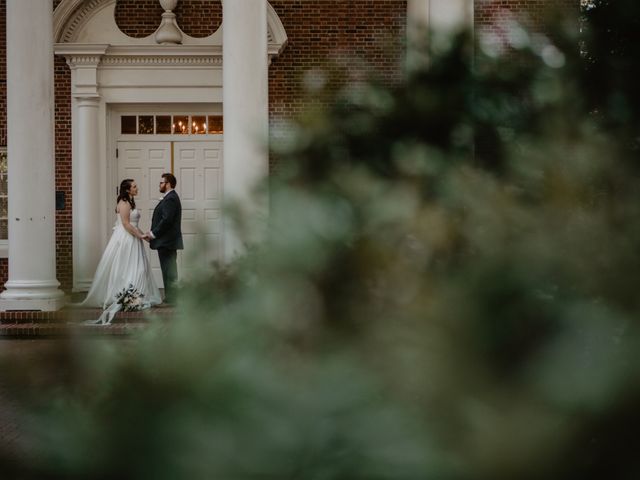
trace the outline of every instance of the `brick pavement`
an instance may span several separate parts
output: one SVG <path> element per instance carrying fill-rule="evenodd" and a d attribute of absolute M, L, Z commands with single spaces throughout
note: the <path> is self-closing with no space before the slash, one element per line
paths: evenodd
<path fill-rule="evenodd" d="M 21 417 L 21 405 L 19 399 L 23 393 L 40 385 L 64 381 L 64 376 L 69 373 L 57 363 L 51 360 L 68 346 L 64 343 L 70 341 L 86 344 L 98 338 L 114 338 L 120 344 L 124 345 L 130 334 L 142 330 L 153 322 L 170 320 L 174 313 L 173 308 L 154 308 L 140 312 L 118 312 L 112 325 L 104 326 L 83 325 L 82 320 L 97 319 L 101 313 L 101 309 L 73 309 L 69 308 L 56 312 L 0 312 L 0 466 L 5 461 L 29 454 L 28 448 L 29 444 Z M 19 369 L 37 366 L 29 369 L 28 375 L 22 375 Z"/>
<path fill-rule="evenodd" d="M 25 457 L 31 459 L 28 436 L 25 426 L 24 414 L 21 399 L 29 392 L 40 392 L 43 386 L 63 382 L 65 376 L 69 373 L 59 368 L 59 362 L 53 361 L 54 356 L 59 354 L 62 340 L 58 339 L 31 338 L 25 339 L 14 339 L 0 338 L 0 470 L 9 462 Z M 5 478 L 0 471 L 0 479 Z"/>
<path fill-rule="evenodd" d="M 152 308 L 148 310 L 133 312 L 117 312 L 112 325 L 102 326 L 88 325 L 82 324 L 86 320 L 97 319 L 102 311 L 98 309 L 76 308 L 65 308 L 56 312 L 24 312 L 0 312 L 0 338 L 55 337 L 74 335 L 127 335 L 141 329 L 151 321 L 162 321 L 172 318 L 174 313 L 173 308 Z"/>

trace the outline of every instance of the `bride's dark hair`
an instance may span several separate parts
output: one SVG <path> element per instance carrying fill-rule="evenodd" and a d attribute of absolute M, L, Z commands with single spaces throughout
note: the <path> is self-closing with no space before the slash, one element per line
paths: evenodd
<path fill-rule="evenodd" d="M 136 206 L 134 198 L 129 195 L 129 191 L 134 180 L 132 179 L 123 179 L 120 185 L 119 193 L 117 199 L 117 204 L 122 200 L 127 201 L 130 205 L 133 210 Z"/>

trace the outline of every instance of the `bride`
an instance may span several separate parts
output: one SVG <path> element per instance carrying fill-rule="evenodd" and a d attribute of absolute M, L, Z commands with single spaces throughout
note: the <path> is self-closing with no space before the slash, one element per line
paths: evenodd
<path fill-rule="evenodd" d="M 133 286 L 142 296 L 142 308 L 147 308 L 162 302 L 159 290 L 153 278 L 148 258 L 145 251 L 143 241 L 147 239 L 144 233 L 138 227 L 141 214 L 137 209 L 134 198 L 138 192 L 137 183 L 132 179 L 126 179 L 121 182 L 116 209 L 117 216 L 112 235 L 98 265 L 91 288 L 85 300 L 79 305 L 85 307 L 99 307 L 105 310 L 99 319 L 91 323 L 108 324 L 122 307 L 116 300 L 116 295 L 123 290 Z"/>

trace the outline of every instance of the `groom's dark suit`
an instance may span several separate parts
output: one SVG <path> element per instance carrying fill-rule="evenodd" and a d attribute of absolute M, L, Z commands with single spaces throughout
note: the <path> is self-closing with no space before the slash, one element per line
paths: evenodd
<path fill-rule="evenodd" d="M 157 205 L 154 210 L 152 218 L 151 231 L 154 237 L 150 241 L 150 248 L 158 251 L 164 285 L 165 297 L 165 302 L 170 303 L 174 302 L 174 285 L 177 280 L 177 250 L 183 249 L 183 241 L 181 231 L 181 203 L 178 195 L 174 190 L 170 190 Z"/>

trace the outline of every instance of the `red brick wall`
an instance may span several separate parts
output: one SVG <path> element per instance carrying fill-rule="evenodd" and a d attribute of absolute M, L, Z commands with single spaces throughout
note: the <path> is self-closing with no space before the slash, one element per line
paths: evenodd
<path fill-rule="evenodd" d="M 398 84 L 402 78 L 402 65 L 404 57 L 404 42 L 406 19 L 406 1 L 338 0 L 334 1 L 310 0 L 271 0 L 271 4 L 281 19 L 288 36 L 288 45 L 281 55 L 273 60 L 269 72 L 269 108 L 272 131 L 276 131 L 284 125 L 286 121 L 300 114 L 313 101 L 305 92 L 305 73 L 331 66 L 344 70 L 354 79 L 362 73 L 374 73 L 383 84 L 391 85 Z M 277 166 L 273 157 L 270 166 L 272 170 Z"/>
<path fill-rule="evenodd" d="M 63 290 L 69 292 L 72 286 L 72 162 L 72 139 L 71 102 L 71 77 L 70 70 L 64 58 L 56 56 L 54 66 L 55 100 L 55 185 L 56 191 L 64 191 L 65 199 L 65 206 L 63 210 L 56 210 L 56 274 Z"/>
<path fill-rule="evenodd" d="M 529 29 L 549 33 L 546 24 L 550 19 L 556 20 L 560 18 L 569 22 L 577 23 L 580 4 L 580 0 L 475 0 L 474 25 L 477 34 L 492 33 L 503 39 L 509 22 L 515 19 Z M 554 16 L 550 16 L 552 11 Z"/>

